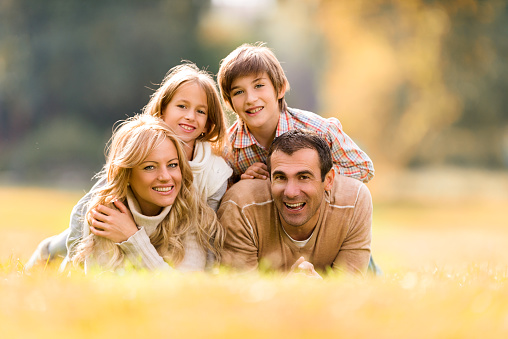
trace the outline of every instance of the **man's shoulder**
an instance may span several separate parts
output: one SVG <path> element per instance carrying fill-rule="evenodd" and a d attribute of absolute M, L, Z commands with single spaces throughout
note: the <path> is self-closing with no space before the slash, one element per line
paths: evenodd
<path fill-rule="evenodd" d="M 344 208 L 348 207 L 353 208 L 355 207 L 360 195 L 366 194 L 371 195 L 366 185 L 360 181 L 352 178 L 341 175 L 336 175 L 334 180 L 334 184 L 329 196 L 330 201 L 330 205 L 337 207 Z"/>
<path fill-rule="evenodd" d="M 223 203 L 227 201 L 231 201 L 237 204 L 237 205 L 244 206 L 248 204 L 259 203 L 267 202 L 271 200 L 270 185 L 270 180 L 254 179 L 247 179 L 245 180 L 241 180 L 236 183 L 229 188 L 222 199 Z"/>

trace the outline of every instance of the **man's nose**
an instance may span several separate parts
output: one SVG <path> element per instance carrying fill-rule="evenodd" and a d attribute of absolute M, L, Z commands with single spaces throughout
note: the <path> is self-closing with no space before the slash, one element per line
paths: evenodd
<path fill-rule="evenodd" d="M 285 190 L 284 192 L 287 197 L 292 198 L 298 196 L 300 191 L 298 184 L 293 180 L 289 180 L 286 185 Z"/>

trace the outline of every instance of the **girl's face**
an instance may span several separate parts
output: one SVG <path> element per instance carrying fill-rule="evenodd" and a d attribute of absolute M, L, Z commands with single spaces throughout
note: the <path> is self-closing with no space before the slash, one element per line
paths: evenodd
<path fill-rule="evenodd" d="M 205 91 L 195 82 L 188 82 L 179 87 L 171 100 L 162 112 L 162 118 L 178 136 L 192 151 L 195 141 L 202 133 L 206 133 L 206 126 L 208 118 L 208 112 L 207 97 Z"/>
<path fill-rule="evenodd" d="M 172 141 L 167 137 L 164 142 L 151 152 L 142 163 L 132 169 L 130 185 L 135 197 L 138 201 L 143 214 L 150 216 L 159 214 L 162 208 L 173 204 L 181 188 L 182 176 L 176 148 Z"/>

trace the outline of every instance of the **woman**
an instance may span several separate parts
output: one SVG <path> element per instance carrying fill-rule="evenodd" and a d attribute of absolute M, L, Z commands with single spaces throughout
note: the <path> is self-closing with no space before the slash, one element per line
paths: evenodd
<path fill-rule="evenodd" d="M 129 263 L 135 268 L 154 270 L 173 267 L 184 271 L 205 269 L 208 251 L 219 258 L 224 238 L 224 230 L 218 222 L 214 212 L 203 200 L 193 184 L 193 175 L 182 146 L 172 130 L 160 119 L 147 114 L 141 114 L 125 121 L 118 126 L 112 137 L 106 163 L 99 177 L 105 184 L 92 191 L 82 229 L 72 229 L 71 234 L 76 231 L 84 235 L 70 255 L 71 260 L 77 264 L 85 263 L 85 271 L 91 266 L 98 266 L 102 269 L 114 270 Z"/>

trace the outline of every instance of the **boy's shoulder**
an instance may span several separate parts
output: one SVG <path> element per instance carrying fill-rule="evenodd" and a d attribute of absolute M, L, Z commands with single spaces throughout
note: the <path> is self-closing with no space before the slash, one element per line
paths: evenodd
<path fill-rule="evenodd" d="M 312 112 L 300 109 L 292 108 L 287 107 L 287 113 L 290 119 L 291 129 L 301 128 L 310 130 L 319 134 L 323 133 L 327 133 L 332 125 L 336 127 L 341 128 L 339 120 L 333 117 L 329 118 L 326 118 Z"/>

